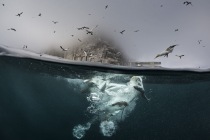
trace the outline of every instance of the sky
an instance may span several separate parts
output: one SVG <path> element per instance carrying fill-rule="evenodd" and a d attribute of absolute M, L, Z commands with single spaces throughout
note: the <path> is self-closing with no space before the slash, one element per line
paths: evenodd
<path fill-rule="evenodd" d="M 112 39 L 131 61 L 154 61 L 161 62 L 163 67 L 177 68 L 210 68 L 210 15 L 210 0 L 189 0 L 193 4 L 187 6 L 182 3 L 186 0 L 98 0 L 0 0 L 0 44 L 22 49 L 24 45 L 28 46 L 28 50 L 37 52 L 41 52 L 47 48 L 52 47 L 57 47 L 62 46 L 66 48 L 76 44 L 79 45 L 78 37 L 82 40 L 89 38 L 100 38 L 102 34 L 107 37 Z M 178 44 L 168 58 L 164 57 L 161 57 L 154 59 L 157 54 L 163 52 L 165 49 L 174 44 Z M 84 26 L 93 28 L 97 25 L 99 26 L 93 30 L 94 36 L 87 35 L 85 31 L 79 31 L 77 28 Z M 185 55 L 181 59 L 175 55 Z M 16 16 L 17 14 L 23 12 L 20 17 Z M 56 25 L 51 21 L 59 21 Z M 16 31 L 8 30 L 15 27 Z M 122 34 L 120 32 L 124 30 L 126 31 Z M 199 45 L 198 40 L 202 40 Z M 40 12 L 42 16 L 38 16 Z M 133 31 L 140 30 L 137 32 Z"/>

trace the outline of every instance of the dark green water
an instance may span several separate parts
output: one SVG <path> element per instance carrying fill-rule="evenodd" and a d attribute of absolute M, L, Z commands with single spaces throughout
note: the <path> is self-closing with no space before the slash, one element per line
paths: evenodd
<path fill-rule="evenodd" d="M 76 139 L 72 134 L 73 127 L 78 124 L 87 122 L 90 118 L 85 111 L 88 105 L 86 98 L 78 89 L 78 85 L 70 85 L 65 78 L 85 79 L 98 72 L 107 73 L 121 73 L 135 75 L 143 75 L 147 78 L 143 81 L 146 94 L 151 100 L 149 103 L 140 98 L 137 102 L 135 109 L 124 121 L 119 123 L 116 133 L 111 137 L 105 137 L 100 133 L 98 121 L 87 132 L 83 139 L 96 140 L 100 139 L 121 140 L 175 140 L 179 139 L 188 140 L 195 140 L 199 139 L 206 140 L 210 140 L 210 73 L 200 73 L 181 71 L 177 72 L 173 71 L 118 71 L 107 69 L 103 69 L 79 66 L 75 66 L 45 62 L 29 59 L 24 59 L 8 57 L 0 57 L 0 140 L 67 140 Z"/>

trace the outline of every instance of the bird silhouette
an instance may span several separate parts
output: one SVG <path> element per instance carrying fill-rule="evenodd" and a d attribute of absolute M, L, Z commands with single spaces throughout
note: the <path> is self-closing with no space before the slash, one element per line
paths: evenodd
<path fill-rule="evenodd" d="M 23 49 L 27 48 L 27 45 L 25 45 L 24 44 Z"/>
<path fill-rule="evenodd" d="M 55 24 L 57 24 L 59 22 L 57 21 L 51 21 Z"/>
<path fill-rule="evenodd" d="M 83 42 L 79 39 L 78 37 L 78 41 L 81 42 Z"/>
<path fill-rule="evenodd" d="M 19 13 L 15 16 L 19 16 L 19 17 L 24 13 L 22 12 L 20 13 Z"/>
<path fill-rule="evenodd" d="M 180 59 L 185 55 L 174 55 L 180 58 Z"/>
<path fill-rule="evenodd" d="M 108 5 L 106 5 L 105 8 L 106 10 L 108 7 Z"/>
<path fill-rule="evenodd" d="M 5 6 L 5 4 L 2 4 L 2 6 Z"/>
<path fill-rule="evenodd" d="M 56 33 L 56 31 L 52 32 L 55 33 Z"/>
<path fill-rule="evenodd" d="M 179 31 L 177 30 L 179 29 L 175 29 L 175 32 Z"/>
<path fill-rule="evenodd" d="M 200 44 L 202 40 L 198 40 L 199 45 Z"/>
<path fill-rule="evenodd" d="M 87 33 L 85 34 L 89 34 L 93 35 L 93 32 L 88 30 L 86 30 Z"/>
<path fill-rule="evenodd" d="M 11 28 L 7 30 L 11 30 L 16 31 L 16 29 L 12 28 Z"/>
<path fill-rule="evenodd" d="M 61 45 L 60 47 L 63 51 L 67 51 L 69 49 L 64 49 Z"/>
<path fill-rule="evenodd" d="M 174 47 L 179 45 L 177 44 L 175 45 L 169 46 L 165 51 L 161 53 L 156 55 L 155 59 L 161 56 L 168 57 L 168 54 L 173 52 Z"/>
<path fill-rule="evenodd" d="M 187 6 L 189 5 L 192 5 L 192 2 L 186 1 L 182 3 Z"/>
<path fill-rule="evenodd" d="M 125 31 L 126 30 L 123 30 L 119 33 L 123 34 Z"/>
<path fill-rule="evenodd" d="M 73 37 L 74 37 L 74 35 L 70 35 Z"/>
<path fill-rule="evenodd" d="M 41 16 L 42 14 L 40 12 L 38 16 Z"/>
<path fill-rule="evenodd" d="M 139 30 L 135 30 L 134 32 L 139 32 Z"/>

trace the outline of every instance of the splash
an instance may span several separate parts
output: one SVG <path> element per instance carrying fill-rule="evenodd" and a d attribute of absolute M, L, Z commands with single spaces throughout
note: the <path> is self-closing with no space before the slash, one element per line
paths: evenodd
<path fill-rule="evenodd" d="M 141 76 L 134 76 L 122 75 L 112 74 L 100 75 L 101 74 L 93 76 L 92 79 L 84 80 L 83 84 L 86 84 L 88 89 L 82 90 L 86 92 L 82 94 L 85 95 L 87 100 L 91 104 L 87 108 L 86 112 L 90 113 L 93 118 L 84 125 L 80 125 L 75 126 L 73 130 L 73 134 L 76 138 L 80 139 L 84 136 L 86 131 L 90 129 L 91 125 L 98 121 L 100 122 L 100 130 L 103 136 L 110 137 L 116 132 L 116 129 L 119 122 L 124 121 L 125 118 L 129 117 L 129 115 L 134 109 L 139 95 L 144 95 L 145 99 L 149 100 L 144 94 L 144 90 L 142 78 Z M 129 79 L 126 82 L 125 79 Z"/>

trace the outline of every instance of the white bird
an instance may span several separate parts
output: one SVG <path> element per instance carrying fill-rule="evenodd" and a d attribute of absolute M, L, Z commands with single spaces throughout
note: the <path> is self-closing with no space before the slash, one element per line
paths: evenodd
<path fill-rule="evenodd" d="M 69 49 L 66 49 L 61 46 L 60 47 L 63 51 L 67 51 Z"/>
<path fill-rule="evenodd" d="M 163 52 L 159 54 L 156 54 L 158 55 L 154 58 L 156 58 L 161 56 L 168 57 L 168 54 L 173 52 L 174 47 L 179 45 L 176 45 L 178 44 L 174 45 L 173 45 L 169 47 Z"/>

